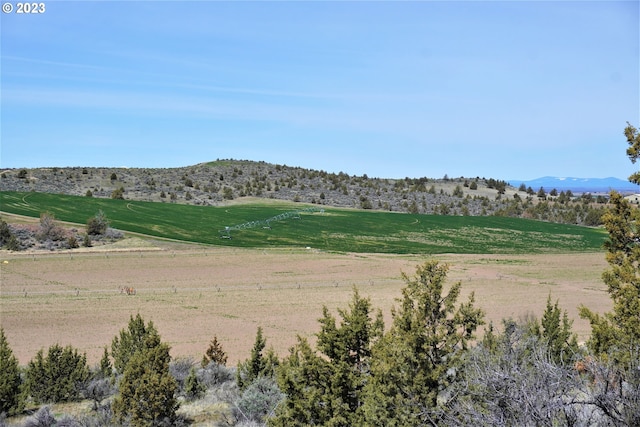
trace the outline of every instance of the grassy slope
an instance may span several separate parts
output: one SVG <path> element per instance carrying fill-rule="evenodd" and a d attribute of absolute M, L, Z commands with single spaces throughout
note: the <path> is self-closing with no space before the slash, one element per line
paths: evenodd
<path fill-rule="evenodd" d="M 11 213 L 36 217 L 42 212 L 50 212 L 59 220 L 83 224 L 100 209 L 106 214 L 114 228 L 161 237 L 216 245 L 246 247 L 285 246 L 308 246 L 325 250 L 357 252 L 408 253 L 529 253 L 599 251 L 606 236 L 602 230 L 514 218 L 417 215 L 330 208 L 325 208 L 324 213 L 304 213 L 300 219 L 289 219 L 272 223 L 271 231 L 260 227 L 232 232 L 232 239 L 220 239 L 219 230 L 249 221 L 263 220 L 285 212 L 305 208 L 305 205 L 284 202 L 241 204 L 223 207 L 201 207 L 184 205 L 104 199 L 37 193 L 0 192 L 0 210 Z"/>

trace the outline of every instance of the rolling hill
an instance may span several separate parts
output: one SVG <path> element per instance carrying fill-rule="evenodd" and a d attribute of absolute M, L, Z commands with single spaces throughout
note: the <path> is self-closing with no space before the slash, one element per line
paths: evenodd
<path fill-rule="evenodd" d="M 105 198 L 118 197 L 131 201 L 160 202 L 201 206 L 220 206 L 252 198 L 307 203 L 319 206 L 349 208 L 393 212 L 470 216 L 510 216 L 573 224 L 596 225 L 603 206 L 588 200 L 564 200 L 559 204 L 552 198 L 541 199 L 498 179 L 479 177 L 464 177 L 435 179 L 426 177 L 393 179 L 375 178 L 299 168 L 262 162 L 235 160 L 219 160 L 186 167 L 164 169 L 120 168 L 92 168 L 86 167 L 15 169 L 0 171 L 0 191 L 36 192 Z M 605 200 L 601 198 L 596 201 L 602 204 Z"/>

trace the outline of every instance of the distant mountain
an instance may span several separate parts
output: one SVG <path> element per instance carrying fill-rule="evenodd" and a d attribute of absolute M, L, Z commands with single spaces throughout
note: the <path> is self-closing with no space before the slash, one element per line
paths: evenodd
<path fill-rule="evenodd" d="M 575 193 L 606 193 L 611 190 L 615 190 L 622 193 L 640 193 L 640 186 L 631 183 L 627 181 L 612 177 L 606 178 L 597 178 L 553 177 L 547 176 L 528 181 L 518 180 L 508 180 L 509 184 L 517 188 L 522 184 L 536 191 L 542 186 L 547 192 L 555 188 L 557 191 L 563 191 L 570 190 Z"/>

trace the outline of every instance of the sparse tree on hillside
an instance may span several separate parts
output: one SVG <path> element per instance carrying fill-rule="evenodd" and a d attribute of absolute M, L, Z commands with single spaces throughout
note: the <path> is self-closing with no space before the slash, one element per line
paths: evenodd
<path fill-rule="evenodd" d="M 537 197 L 542 200 L 545 200 L 547 195 L 546 196 L 546 192 L 543 187 L 540 187 L 540 188 L 537 193 Z"/>
<path fill-rule="evenodd" d="M 233 193 L 233 189 L 230 187 L 224 187 L 223 192 L 223 198 L 226 200 L 231 200 L 234 198 Z"/>
<path fill-rule="evenodd" d="M 85 398 L 93 401 L 93 410 L 97 411 L 105 408 L 102 404 L 103 401 L 113 395 L 117 390 L 115 383 L 112 366 L 109 357 L 109 353 L 107 347 L 105 346 L 102 358 L 97 366 L 90 373 L 90 377 L 82 387 L 82 394 Z"/>
<path fill-rule="evenodd" d="M 124 186 L 123 188 L 122 186 L 118 188 L 111 193 L 111 197 L 112 199 L 116 199 L 123 200 L 124 198 Z"/>

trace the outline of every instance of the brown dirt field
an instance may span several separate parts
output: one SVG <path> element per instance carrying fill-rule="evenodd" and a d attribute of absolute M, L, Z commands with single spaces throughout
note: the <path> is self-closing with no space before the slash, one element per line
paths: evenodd
<path fill-rule="evenodd" d="M 306 250 L 257 250 L 202 248 L 187 246 L 143 248 L 139 239 L 132 238 L 121 250 L 62 253 L 0 253 L 0 326 L 4 329 L 11 347 L 21 364 L 26 364 L 38 351 L 55 343 L 70 344 L 86 353 L 90 363 L 98 362 L 104 348 L 137 312 L 155 323 L 162 337 L 172 348 L 172 356 L 190 356 L 199 361 L 214 335 L 229 354 L 230 365 L 249 356 L 257 327 L 262 326 L 268 344 L 283 356 L 295 342 L 298 335 L 312 338 L 319 328 L 317 321 L 324 305 L 335 312 L 336 308 L 346 307 L 352 296 L 352 286 L 357 286 L 361 295 L 370 297 L 374 306 L 382 309 L 388 326 L 390 311 L 404 284 L 400 276 L 403 271 L 411 276 L 425 257 L 370 254 L 337 254 Z M 612 305 L 600 276 L 607 267 L 603 253 L 557 255 L 445 255 L 433 257 L 450 264 L 449 283 L 462 282 L 464 299 L 474 290 L 478 305 L 486 311 L 487 319 L 499 326 L 502 318 L 542 314 L 549 294 L 567 310 L 581 341 L 589 335 L 589 324 L 577 316 L 577 306 L 583 304 L 598 312 L 609 311 Z M 137 294 L 129 296 L 119 291 L 124 286 L 136 288 Z"/>

